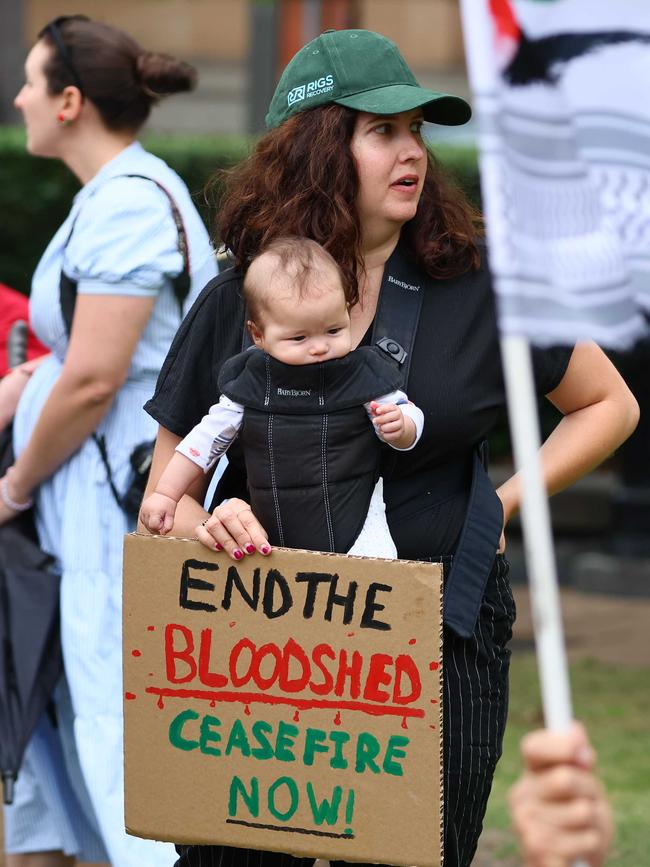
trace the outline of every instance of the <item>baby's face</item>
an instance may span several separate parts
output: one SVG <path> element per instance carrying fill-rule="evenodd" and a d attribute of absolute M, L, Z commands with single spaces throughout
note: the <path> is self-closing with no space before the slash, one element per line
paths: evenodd
<path fill-rule="evenodd" d="M 309 295 L 301 300 L 295 296 L 280 296 L 273 300 L 272 310 L 265 310 L 263 320 L 258 327 L 251 330 L 255 344 L 277 360 L 290 365 L 310 364 L 343 357 L 351 351 L 350 317 L 342 287 L 322 290 L 317 296 Z"/>

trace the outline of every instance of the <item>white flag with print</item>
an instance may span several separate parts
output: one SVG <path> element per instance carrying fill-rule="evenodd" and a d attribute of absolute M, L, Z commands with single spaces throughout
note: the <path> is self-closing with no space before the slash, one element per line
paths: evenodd
<path fill-rule="evenodd" d="M 580 339 L 593 339 L 605 346 L 624 348 L 647 332 L 650 309 L 650 3 L 641 0 L 462 0 L 468 63 L 480 129 L 480 156 L 490 260 L 498 296 L 499 325 L 504 335 L 523 335 L 536 344 L 572 343 Z"/>

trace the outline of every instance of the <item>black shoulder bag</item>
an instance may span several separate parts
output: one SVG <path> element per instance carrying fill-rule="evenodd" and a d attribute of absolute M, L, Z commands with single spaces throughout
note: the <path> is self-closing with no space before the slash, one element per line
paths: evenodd
<path fill-rule="evenodd" d="M 109 485 L 115 501 L 124 511 L 133 516 L 137 516 L 146 485 L 152 460 L 154 441 L 148 441 L 138 444 L 131 453 L 130 460 L 132 471 L 131 479 L 124 494 L 120 495 L 115 485 L 111 468 L 104 436 L 93 433 L 92 438 L 96 444 L 106 471 Z M 190 290 L 191 282 L 188 239 L 179 209 L 170 193 L 159 181 L 143 175 L 135 174 L 126 174 L 113 177 L 132 177 L 147 180 L 155 184 L 168 198 L 178 235 L 178 247 L 183 259 L 183 269 L 172 281 L 173 289 L 179 308 L 180 319 L 183 314 L 183 304 Z M 59 284 L 61 309 L 68 337 L 70 336 L 77 294 L 77 282 L 68 277 L 62 269 Z M 74 222 L 64 246 L 64 252 L 69 243 L 74 231 Z"/>

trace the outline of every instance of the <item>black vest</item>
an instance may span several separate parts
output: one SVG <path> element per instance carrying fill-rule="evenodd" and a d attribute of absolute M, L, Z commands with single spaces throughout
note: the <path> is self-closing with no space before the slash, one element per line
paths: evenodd
<path fill-rule="evenodd" d="M 399 388 L 400 375 L 396 364 L 381 351 L 370 347 L 362 347 L 340 359 L 301 366 L 287 365 L 256 349 L 239 354 L 224 364 L 219 375 L 219 391 L 245 408 L 239 437 L 244 453 L 251 504 L 256 516 L 267 531 L 272 545 L 344 553 L 353 545 L 363 526 L 378 473 L 381 444 L 362 404 Z"/>

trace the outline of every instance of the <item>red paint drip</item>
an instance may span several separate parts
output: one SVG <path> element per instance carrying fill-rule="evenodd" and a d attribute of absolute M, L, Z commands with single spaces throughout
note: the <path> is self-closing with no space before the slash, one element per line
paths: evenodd
<path fill-rule="evenodd" d="M 429 669 L 430 671 L 434 671 L 438 670 L 440 666 L 439 662 L 435 661 L 431 661 L 429 665 Z"/>
<path fill-rule="evenodd" d="M 136 657 L 140 657 L 142 655 L 140 650 L 136 649 L 135 649 L 133 650 L 132 651 L 132 656 L 138 658 Z"/>
<path fill-rule="evenodd" d="M 408 641 L 409 646 L 410 645 L 414 645 L 416 644 L 416 640 L 417 639 L 413 638 Z"/>
<path fill-rule="evenodd" d="M 430 725 L 429 728 L 433 730 L 436 730 L 436 726 L 434 725 Z"/>
<path fill-rule="evenodd" d="M 300 720 L 299 712 L 300 711 L 296 710 L 293 717 L 293 721 L 295 722 L 299 722 Z"/>
<path fill-rule="evenodd" d="M 238 702 L 245 705 L 252 703 L 260 703 L 270 705 L 288 705 L 299 710 L 321 709 L 346 710 L 354 712 L 360 712 L 373 716 L 392 716 L 422 718 L 426 716 L 423 708 L 406 708 L 402 706 L 382 705 L 369 702 L 349 701 L 339 699 L 335 701 L 316 699 L 302 699 L 286 696 L 276 696 L 262 693 L 231 691 L 217 691 L 161 688 L 152 686 L 145 689 L 148 694 L 172 698 L 193 699 L 208 701 L 215 700 L 219 702 Z"/>
<path fill-rule="evenodd" d="M 230 628 L 234 627 L 236 625 L 236 621 L 230 621 L 228 625 L 229 625 Z"/>
<path fill-rule="evenodd" d="M 150 677 L 155 677 L 154 672 L 149 672 L 148 675 Z"/>
<path fill-rule="evenodd" d="M 342 725 L 341 724 L 341 716 L 340 712 L 341 711 L 337 712 L 334 720 L 334 724 L 338 726 Z"/>
<path fill-rule="evenodd" d="M 401 724 L 401 728 L 404 729 L 408 729 L 407 719 L 405 716 L 402 720 Z"/>
<path fill-rule="evenodd" d="M 212 708 L 216 707 L 216 702 L 214 699 L 210 701 L 209 706 Z"/>
<path fill-rule="evenodd" d="M 246 716 L 250 716 L 251 714 L 250 708 L 249 705 L 246 705 L 244 711 L 244 712 Z"/>
<path fill-rule="evenodd" d="M 157 703 L 157 707 L 160 709 L 164 709 L 164 700 L 162 695 L 160 695 Z"/>
<path fill-rule="evenodd" d="M 126 692 L 125 695 L 125 699 L 128 700 L 132 700 L 136 699 L 136 695 L 135 694 L 130 692 Z"/>
<path fill-rule="evenodd" d="M 147 627 L 147 631 L 154 632 L 156 627 L 152 625 L 148 626 Z"/>
<path fill-rule="evenodd" d="M 355 635 L 355 633 L 353 632 L 349 632 L 351 633 L 347 633 L 347 637 L 354 637 Z"/>
<path fill-rule="evenodd" d="M 436 699 L 431 699 L 430 702 L 432 704 L 438 704 L 438 700 Z"/>

